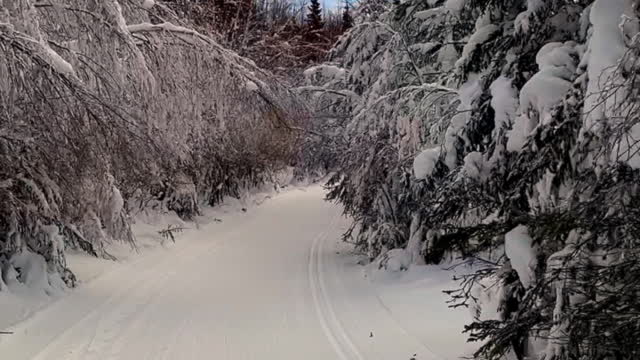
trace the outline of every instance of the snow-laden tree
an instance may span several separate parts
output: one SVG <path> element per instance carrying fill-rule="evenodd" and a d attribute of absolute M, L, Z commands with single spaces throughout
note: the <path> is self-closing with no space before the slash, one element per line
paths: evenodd
<path fill-rule="evenodd" d="M 53 1 L 3 0 L 0 4 L 0 146 L 0 260 L 3 281 L 25 279 L 24 254 L 36 254 L 33 261 L 46 263 L 51 284 L 60 276 L 70 286 L 74 280 L 64 261 L 64 247 L 77 247 L 98 256 L 108 256 L 102 245 L 110 241 L 134 241 L 130 228 L 130 215 L 141 209 L 153 207 L 175 211 L 186 219 L 198 214 L 200 203 L 216 204 L 225 195 L 237 195 L 242 189 L 267 181 L 272 172 L 291 163 L 297 142 L 298 132 L 305 115 L 295 96 L 270 75 L 247 60 L 224 48 L 207 36 L 190 29 L 188 24 L 160 1 L 124 0 Z"/>
<path fill-rule="evenodd" d="M 341 80 L 303 87 L 303 91 L 310 90 L 316 114 L 325 114 L 325 123 L 342 119 L 352 119 L 335 133 L 347 137 L 341 141 L 335 136 L 327 136 L 337 143 L 332 148 L 335 153 L 326 156 L 332 160 L 338 159 L 337 173 L 330 182 L 332 186 L 330 198 L 340 200 L 359 227 L 356 243 L 374 258 L 386 249 L 403 246 L 411 234 L 411 225 L 417 204 L 416 198 L 422 191 L 411 178 L 413 159 L 425 144 L 437 145 L 442 142 L 449 119 L 453 115 L 456 90 L 438 83 L 438 79 L 451 72 L 451 64 L 455 59 L 457 45 L 448 39 L 456 29 L 448 24 L 448 15 L 438 19 L 429 5 L 399 6 L 386 13 L 372 10 L 376 4 L 363 3 L 356 11 L 360 15 L 354 27 L 338 42 L 331 55 L 334 62 L 332 73 L 340 74 Z M 306 71 L 307 78 L 323 77 L 328 65 L 311 68 Z M 434 60 L 444 59 L 441 63 Z"/>
<path fill-rule="evenodd" d="M 351 118 L 343 128 L 347 138 L 334 154 L 338 159 L 337 172 L 331 182 L 331 198 L 340 201 L 355 219 L 358 230 L 356 243 L 374 258 L 394 248 L 403 248 L 417 262 L 441 262 L 446 254 L 459 256 L 474 264 L 472 273 L 462 278 L 461 289 L 451 292 L 454 306 L 469 306 L 476 320 L 466 328 L 472 340 L 482 341 L 476 356 L 483 359 L 636 359 L 640 354 L 638 305 L 640 260 L 638 252 L 638 159 L 637 90 L 638 17 L 636 0 L 549 1 L 438 0 L 404 2 L 381 12 L 363 13 L 334 50 L 334 64 L 346 75 L 340 91 L 351 91 L 359 95 L 342 114 Z M 319 104 L 332 93 L 315 94 Z"/>
<path fill-rule="evenodd" d="M 342 27 L 343 31 L 345 31 L 349 29 L 353 26 L 353 18 L 351 14 L 351 6 L 348 1 L 345 1 L 345 5 L 343 9 L 342 16 L 341 21 L 342 19 Z"/>
<path fill-rule="evenodd" d="M 310 30 L 319 30 L 324 26 L 322 18 L 322 9 L 318 0 L 311 0 L 308 8 L 308 12 L 306 18 L 306 23 Z"/>

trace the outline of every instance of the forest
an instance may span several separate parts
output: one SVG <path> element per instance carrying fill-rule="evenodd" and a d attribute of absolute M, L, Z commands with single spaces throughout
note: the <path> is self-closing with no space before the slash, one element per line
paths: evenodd
<path fill-rule="evenodd" d="M 640 358 L 640 109 L 638 77 L 640 73 L 640 0 L 364 0 L 338 3 L 333 10 L 322 9 L 318 0 L 297 3 L 286 0 L 0 0 L 0 297 L 15 282 L 29 282 L 28 269 L 37 265 L 46 268 L 46 287 L 76 287 L 75 271 L 67 265 L 65 253 L 72 249 L 110 260 L 109 243 L 124 242 L 136 247 L 132 226 L 138 213 L 149 210 L 173 212 L 188 223 L 201 215 L 203 207 L 213 207 L 252 188 L 273 183 L 280 172 L 291 171 L 295 178 L 326 182 L 327 200 L 338 204 L 352 221 L 341 239 L 382 269 L 400 262 L 401 266 L 444 265 L 467 270 L 456 274 L 457 288 L 445 290 L 450 308 L 468 308 L 473 318 L 461 331 L 478 347 L 472 357 L 487 360 L 630 360 Z"/>

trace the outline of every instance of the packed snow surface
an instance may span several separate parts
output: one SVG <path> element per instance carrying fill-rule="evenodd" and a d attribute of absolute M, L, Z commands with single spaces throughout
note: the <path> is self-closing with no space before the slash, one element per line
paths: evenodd
<path fill-rule="evenodd" d="M 340 207 L 323 201 L 324 192 L 319 185 L 310 188 L 289 190 L 243 212 L 224 208 L 206 219 L 200 219 L 200 226 L 186 224 L 190 229 L 178 237 L 176 242 L 153 247 L 148 240 L 156 232 L 152 226 L 135 225 L 138 237 L 142 239 L 140 254 L 118 262 L 109 262 L 78 255 L 70 257 L 71 265 L 83 282 L 76 290 L 70 291 L 23 322 L 10 326 L 0 315 L 0 327 L 15 334 L 0 336 L 0 354 L 7 359 L 65 360 L 118 359 L 279 359 L 339 360 L 436 359 L 455 359 L 469 350 L 460 331 L 468 316 L 465 311 L 448 310 L 441 290 L 452 288 L 451 274 L 436 267 L 413 266 L 403 271 L 392 272 L 362 264 L 362 258 L 352 253 L 351 248 L 338 239 L 350 222 L 342 217 Z M 0 293 L 0 301 L 11 301 L 10 293 Z M 42 270 L 32 272 L 42 282 Z"/>

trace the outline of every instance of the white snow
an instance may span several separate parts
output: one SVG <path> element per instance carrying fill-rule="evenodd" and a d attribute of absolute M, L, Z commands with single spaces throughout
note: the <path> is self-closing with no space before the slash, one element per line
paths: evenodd
<path fill-rule="evenodd" d="M 135 224 L 142 255 L 114 262 L 93 259 L 80 253 L 70 257 L 70 263 L 82 281 L 81 286 L 20 324 L 5 323 L 4 313 L 0 318 L 0 328 L 15 334 L 0 338 L 0 354 L 13 360 L 28 359 L 92 360 L 111 359 L 294 359 L 327 360 L 410 359 L 415 353 L 418 360 L 454 359 L 472 350 L 461 331 L 468 318 L 464 311 L 448 311 L 441 290 L 453 287 L 450 274 L 434 267 L 414 266 L 402 272 L 375 272 L 359 264 L 361 257 L 353 254 L 350 245 L 341 242 L 340 237 L 350 222 L 341 216 L 342 208 L 322 200 L 325 192 L 319 185 L 310 188 L 290 190 L 244 212 L 237 211 L 238 202 L 210 211 L 199 222 L 199 229 L 192 225 L 173 242 L 158 247 L 157 226 Z M 42 282 L 43 259 L 36 261 L 30 255 L 28 263 L 35 264 L 32 281 Z M 15 303 L 13 292 L 0 292 L 0 305 Z M 2 272 L 11 281 L 11 273 Z"/>
<path fill-rule="evenodd" d="M 345 78 L 346 74 L 346 70 L 337 66 L 333 65 L 325 64 L 314 66 L 307 69 L 303 72 L 305 79 L 307 84 L 325 84 L 331 82 L 337 81 L 341 81 Z"/>
<path fill-rule="evenodd" d="M 435 42 L 427 42 L 423 43 L 417 43 L 410 46 L 409 45 L 409 49 L 412 51 L 418 52 L 422 54 L 427 54 L 432 51 L 435 47 L 439 46 L 439 43 Z"/>
<path fill-rule="evenodd" d="M 514 123 L 519 105 L 518 94 L 512 83 L 512 79 L 503 76 L 499 76 L 490 86 L 491 96 L 491 106 L 495 112 L 494 120 L 495 126 L 492 136 L 495 139 L 501 138 L 503 133 Z M 506 147 L 502 141 L 498 141 L 494 152 L 488 162 L 487 171 L 490 171 L 497 162 L 503 155 Z"/>
<path fill-rule="evenodd" d="M 485 163 L 482 153 L 478 152 L 471 152 L 465 156 L 464 161 L 463 167 L 465 175 L 470 178 L 478 180 L 486 179 L 488 177 L 490 169 Z"/>
<path fill-rule="evenodd" d="M 573 49 L 568 45 L 557 43 L 550 43 L 541 48 L 536 58 L 540 71 L 533 76 L 525 85 L 522 90 L 520 96 L 520 107 L 523 113 L 529 110 L 534 110 L 539 116 L 543 120 L 552 107 L 556 105 L 564 96 L 568 91 L 572 85 L 570 79 L 575 69 L 575 65 L 570 55 Z"/>
<path fill-rule="evenodd" d="M 508 132 L 507 151 L 514 152 L 518 152 L 523 149 L 529 135 L 535 128 L 536 124 L 531 122 L 529 118 L 525 115 L 519 115 L 516 119 L 513 125 L 513 129 Z"/>
<path fill-rule="evenodd" d="M 602 92 L 611 81 L 615 81 L 614 76 L 615 69 L 625 50 L 622 34 L 619 27 L 625 8 L 625 0 L 597 0 L 592 6 L 590 12 L 590 21 L 593 27 L 592 35 L 589 41 L 588 60 L 588 71 L 589 81 L 586 94 L 584 107 L 587 114 L 585 121 L 585 127 L 590 130 L 598 132 L 598 122 L 602 121 L 607 117 L 606 109 L 611 109 L 618 100 L 616 96 L 610 96 L 605 99 L 602 98 Z"/>
<path fill-rule="evenodd" d="M 9 277 L 4 280 L 12 292 L 20 292 L 24 290 L 43 291 L 47 293 L 63 290 L 52 287 L 47 271 L 47 265 L 45 259 L 41 255 L 25 250 L 24 250 L 13 255 L 9 260 L 8 264 L 14 270 L 9 272 L 17 275 L 17 277 Z M 59 285 L 55 281 L 53 285 Z"/>
<path fill-rule="evenodd" d="M 542 8 L 544 4 L 545 1 L 543 0 L 527 0 L 527 9 L 533 12 L 535 12 Z"/>
<path fill-rule="evenodd" d="M 491 97 L 492 95 L 491 106 L 495 112 L 494 120 L 496 129 L 501 129 L 506 125 L 511 123 L 515 117 L 518 106 L 518 99 L 516 90 L 512 84 L 512 80 L 504 76 L 500 76 L 490 85 Z"/>
<path fill-rule="evenodd" d="M 165 31 L 177 33 L 187 34 L 196 36 L 200 37 L 203 36 L 196 31 L 192 29 L 167 22 L 156 24 L 145 22 L 146 23 L 133 24 L 125 26 L 130 33 L 147 32 L 152 32 Z"/>
<path fill-rule="evenodd" d="M 546 277 L 553 280 L 550 285 L 555 289 L 555 305 L 553 313 L 553 317 L 554 323 L 550 331 L 556 336 L 548 341 L 543 355 L 547 358 L 553 358 L 561 355 L 566 344 L 561 338 L 565 335 L 569 326 L 568 317 L 564 316 L 565 310 L 566 299 L 569 299 L 569 306 L 576 304 L 571 302 L 583 296 L 576 293 L 572 294 L 567 289 L 570 285 L 571 280 L 569 275 L 571 271 L 564 271 L 572 268 L 577 260 L 580 256 L 576 256 L 576 244 L 580 239 L 580 234 L 577 230 L 572 230 L 567 238 L 563 249 L 554 253 L 549 256 L 546 271 Z"/>
<path fill-rule="evenodd" d="M 469 118 L 469 111 L 472 107 L 472 105 L 475 100 L 482 92 L 481 84 L 476 74 L 470 74 L 469 79 L 465 84 L 463 84 L 458 92 L 460 103 L 457 109 L 458 113 L 452 118 L 445 134 L 444 148 L 445 154 L 445 163 L 450 169 L 454 169 L 457 165 L 458 152 L 456 146 L 457 142 L 461 137 L 461 133 Z"/>
<path fill-rule="evenodd" d="M 530 22 L 530 18 L 535 15 L 537 11 L 538 11 L 542 8 L 544 4 L 544 0 L 527 0 L 527 10 L 519 14 L 514 21 L 514 25 L 516 30 L 525 32 L 529 31 Z"/>
<path fill-rule="evenodd" d="M 624 86 L 620 86 L 623 80 L 617 70 L 621 60 L 626 50 L 624 38 L 632 38 L 636 36 L 638 31 L 637 21 L 629 21 L 629 17 L 634 11 L 631 7 L 631 2 L 623 0 L 614 0 L 606 1 L 598 0 L 593 5 L 589 14 L 590 21 L 593 27 L 588 49 L 587 68 L 589 79 L 585 100 L 585 114 L 584 129 L 598 134 L 609 127 L 614 128 L 618 127 L 626 116 L 619 114 L 621 104 L 627 96 Z M 640 146 L 637 142 L 640 138 L 640 128 L 637 124 L 617 135 L 611 144 L 612 150 L 609 159 L 612 162 L 618 161 L 625 162 L 633 168 L 640 168 Z"/>
<path fill-rule="evenodd" d="M 108 219 L 112 221 L 115 220 L 122 211 L 125 203 L 120 191 L 115 185 L 112 185 L 111 191 L 111 195 L 107 203 L 107 207 Z"/>
<path fill-rule="evenodd" d="M 414 160 L 413 165 L 414 174 L 417 179 L 425 179 L 429 176 L 431 176 L 434 170 L 440 156 L 441 150 L 439 146 L 435 148 L 423 150 Z"/>
<path fill-rule="evenodd" d="M 52 300 L 61 296 L 65 291 L 63 282 L 57 273 L 48 274 L 46 261 L 42 256 L 27 250 L 15 254 L 8 260 L 0 260 L 0 273 L 2 277 L 0 281 L 0 323 L 0 330 L 23 319 Z"/>
<path fill-rule="evenodd" d="M 455 272 L 443 270 L 441 266 L 427 265 L 412 265 L 408 270 L 399 272 L 392 272 L 380 269 L 373 263 L 366 267 L 365 275 L 374 287 L 373 296 L 380 301 L 386 311 L 408 335 L 412 336 L 433 354 L 417 353 L 416 359 L 439 360 L 456 360 L 472 354 L 478 344 L 466 343 L 466 335 L 460 331 L 461 324 L 467 323 L 472 319 L 466 308 L 450 309 L 446 303 L 449 298 L 442 290 L 454 289 L 457 285 L 452 279 L 452 275 L 471 272 L 471 270 L 463 266 Z M 392 359 L 392 358 L 372 356 L 364 359 Z"/>
<path fill-rule="evenodd" d="M 514 152 L 521 151 L 528 137 L 539 124 L 547 123 L 551 118 L 551 110 L 560 103 L 572 86 L 572 77 L 575 71 L 576 65 L 572 55 L 576 55 L 575 44 L 571 42 L 563 43 L 552 42 L 545 45 L 540 49 L 536 57 L 536 61 L 540 69 L 523 87 L 520 93 L 519 106 L 519 114 L 514 123 L 512 129 L 508 135 L 507 150 Z"/>
<path fill-rule="evenodd" d="M 249 91 L 256 91 L 259 89 L 258 85 L 254 82 L 250 80 L 247 80 L 245 83 L 245 88 Z"/>
<path fill-rule="evenodd" d="M 53 225 L 47 225 L 43 226 L 41 225 L 40 227 L 47 237 L 51 238 L 51 243 L 52 247 L 50 251 L 54 254 L 60 251 L 64 251 L 64 239 L 61 235 L 58 226 L 51 224 Z"/>
<path fill-rule="evenodd" d="M 518 274 L 520 280 L 525 288 L 529 287 L 533 279 L 536 262 L 536 252 L 532 239 L 529 234 L 528 227 L 520 225 L 510 231 L 505 236 L 505 252 L 510 261 L 512 267 Z"/>
<path fill-rule="evenodd" d="M 474 286 L 473 286 L 471 295 L 477 300 L 469 307 L 470 315 L 473 318 L 479 320 L 501 320 L 500 309 L 504 295 L 504 287 L 499 284 L 500 280 L 496 274 L 483 278 Z"/>
<path fill-rule="evenodd" d="M 420 20 L 427 20 L 432 18 L 438 15 L 442 12 L 442 8 L 440 7 L 435 7 L 437 8 L 432 8 L 416 12 L 413 17 Z"/>
<path fill-rule="evenodd" d="M 536 62 L 541 70 L 542 69 L 556 67 L 565 68 L 572 73 L 567 73 L 565 77 L 570 77 L 575 69 L 575 62 L 572 56 L 576 54 L 571 42 L 565 44 L 558 42 L 552 42 L 544 45 L 539 51 L 536 56 Z"/>
<path fill-rule="evenodd" d="M 75 73 L 73 66 L 47 45 L 43 40 L 40 44 L 43 50 L 43 54 L 46 60 L 58 73 L 67 75 L 71 75 Z"/>
<path fill-rule="evenodd" d="M 447 0 L 445 4 L 445 8 L 455 13 L 459 13 L 464 7 L 466 3 L 466 0 Z"/>
<path fill-rule="evenodd" d="M 425 229 L 422 224 L 422 220 L 420 212 L 414 212 L 412 220 L 410 227 L 410 238 L 407 245 L 406 250 L 410 255 L 412 264 L 423 265 L 425 264 L 425 260 L 421 254 L 422 247 L 424 246 Z"/>
<path fill-rule="evenodd" d="M 141 5 L 144 9 L 149 10 L 155 5 L 155 0 L 143 0 L 142 5 Z"/>
<path fill-rule="evenodd" d="M 11 179 L 5 179 L 7 180 L 0 181 L 0 189 L 4 188 L 8 188 L 12 186 L 13 186 L 13 180 Z"/>
<path fill-rule="evenodd" d="M 491 36 L 501 29 L 493 24 L 488 24 L 481 27 L 477 28 L 468 41 L 465 45 L 461 56 L 456 63 L 456 67 L 461 67 L 469 61 L 469 56 L 475 51 L 477 47 L 488 41 Z"/>
<path fill-rule="evenodd" d="M 375 262 L 378 264 L 378 268 L 393 272 L 405 271 L 408 270 L 411 265 L 412 261 L 412 254 L 405 249 L 393 249 L 381 255 L 379 259 Z"/>
<path fill-rule="evenodd" d="M 51 207 L 44 192 L 42 190 L 33 180 L 25 177 L 21 174 L 18 174 L 17 178 L 25 184 L 29 189 L 34 199 L 37 200 L 37 206 L 39 206 L 46 215 L 51 215 L 52 211 Z"/>

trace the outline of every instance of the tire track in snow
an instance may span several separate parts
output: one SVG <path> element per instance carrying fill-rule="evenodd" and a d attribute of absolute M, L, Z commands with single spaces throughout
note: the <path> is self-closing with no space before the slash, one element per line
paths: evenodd
<path fill-rule="evenodd" d="M 131 316 L 116 317 L 118 321 L 114 322 L 105 315 L 117 313 L 121 315 L 128 312 L 117 312 L 121 308 L 112 309 L 115 305 L 121 304 L 133 294 L 149 295 L 149 290 L 156 295 L 166 289 L 165 283 L 174 273 L 163 272 L 163 276 L 155 276 L 159 271 L 170 268 L 179 264 L 188 263 L 192 260 L 213 252 L 221 246 L 220 242 L 204 242 L 190 243 L 167 256 L 168 254 L 161 252 L 140 259 L 135 261 L 107 274 L 80 291 L 87 291 L 96 286 L 102 281 L 108 281 L 109 276 L 118 278 L 127 271 L 143 270 L 137 273 L 133 272 L 134 276 L 129 276 L 129 281 L 126 286 L 119 288 L 116 292 L 111 294 L 65 329 L 47 342 L 38 352 L 33 355 L 33 360 L 43 360 L 51 358 L 49 352 L 54 351 L 59 351 L 67 338 L 76 339 L 86 339 L 86 341 L 74 344 L 74 348 L 69 349 L 63 359 L 74 360 L 85 360 L 93 356 L 99 357 L 105 355 L 97 352 L 93 347 L 97 344 L 101 327 L 105 330 L 112 329 L 119 329 L 118 324 L 122 325 L 127 322 L 132 326 L 145 311 L 133 311 Z M 110 342 L 122 338 L 116 334 L 115 338 L 104 340 L 104 334 L 109 338 L 108 334 L 103 333 L 102 347 L 109 346 Z M 153 303 L 154 297 L 148 297 L 140 306 L 147 308 Z M 105 318 L 110 321 L 111 326 L 105 327 L 101 326 Z M 231 231 L 227 230 L 219 233 L 222 238 Z M 91 328 L 91 335 L 85 337 L 87 328 Z"/>
<path fill-rule="evenodd" d="M 172 291 L 171 287 L 166 285 L 173 283 L 173 278 L 180 275 L 174 271 L 168 271 L 159 279 L 147 279 L 157 285 L 153 289 L 153 293 L 147 294 L 148 300 L 145 304 L 137 306 L 131 316 L 125 318 L 126 324 L 123 321 L 123 326 L 116 326 L 119 330 L 117 335 L 103 343 L 111 344 L 110 348 L 111 352 L 109 359 L 120 359 L 120 352 L 125 348 L 127 337 L 130 336 L 130 332 L 145 327 L 145 323 L 149 318 L 148 316 L 154 312 L 158 306 L 158 300 L 168 293 Z M 197 260 L 212 255 L 219 251 L 221 247 L 225 245 L 225 240 L 218 242 L 212 242 L 208 244 L 202 250 L 194 251 L 186 256 L 170 261 L 170 265 L 174 268 L 183 268 Z M 171 330 L 170 332 L 165 332 L 161 335 L 171 340 L 171 342 L 175 342 L 176 336 L 184 326 L 185 320 L 180 321 L 180 328 Z M 155 359 L 165 359 L 164 355 L 169 349 L 165 347 L 160 351 L 162 355 L 157 355 L 153 354 L 150 358 Z M 101 353 L 103 357 L 99 357 L 95 360 L 103 360 L 106 349 Z M 166 269 L 168 266 L 162 266 L 161 269 Z M 153 335 L 157 336 L 157 332 Z"/>
<path fill-rule="evenodd" d="M 317 316 L 325 335 L 341 360 L 364 360 L 356 346 L 346 332 L 336 315 L 328 293 L 324 273 L 325 264 L 323 258 L 323 252 L 321 251 L 331 229 L 333 229 L 340 215 L 339 211 L 331 219 L 327 227 L 313 240 L 309 258 L 309 266 L 308 273 L 312 296 Z"/>
<path fill-rule="evenodd" d="M 101 315 L 107 319 L 112 318 L 111 314 L 126 315 L 129 316 L 120 316 L 120 320 L 107 327 L 118 331 L 114 336 L 106 339 L 100 338 L 103 347 L 97 350 L 91 349 L 90 354 L 97 354 L 96 360 L 103 360 L 107 350 L 111 350 L 109 359 L 119 359 L 121 350 L 126 346 L 126 341 L 130 331 L 145 327 L 145 323 L 158 305 L 158 300 L 173 289 L 168 285 L 173 281 L 169 281 L 180 274 L 174 271 L 164 271 L 163 276 L 143 277 L 139 280 L 151 286 L 149 291 L 140 291 L 145 296 L 145 300 L 142 304 L 138 304 L 133 308 L 128 308 L 126 303 L 108 313 Z M 216 253 L 228 242 L 226 237 L 219 241 L 214 241 L 198 244 L 201 246 L 193 247 L 191 251 L 182 251 L 174 258 L 170 258 L 161 264 L 157 264 L 150 272 L 155 273 L 166 268 L 183 268 L 202 258 L 207 258 Z M 165 346 L 158 354 L 154 354 L 149 350 L 150 359 L 166 359 L 166 352 L 171 350 Z M 180 332 L 180 327 L 162 335 L 174 343 L 176 339 L 175 334 Z M 94 359 L 82 357 L 78 360 Z M 184 327 L 184 318 L 180 325 Z M 129 311 L 122 312 L 122 308 Z"/>
<path fill-rule="evenodd" d="M 144 271 L 134 276 L 128 284 L 116 292 L 108 296 L 99 304 L 75 321 L 68 327 L 47 342 L 37 353 L 33 355 L 33 360 L 48 359 L 47 352 L 61 343 L 64 342 L 65 338 L 77 332 L 82 332 L 82 326 L 89 322 L 99 321 L 102 312 L 110 306 L 130 296 L 132 291 L 141 290 L 140 284 L 147 278 L 147 274 L 155 270 L 155 267 L 149 267 Z M 69 352 L 66 359 L 85 359 L 76 352 L 80 350 L 82 355 L 86 355 L 87 348 L 97 335 L 97 329 L 98 325 L 96 327 L 89 338 L 89 343 L 79 344 Z M 137 261 L 132 265 L 136 266 L 151 263 L 152 258 L 156 258 L 151 256 L 141 261 Z M 120 269 L 107 275 L 115 276 L 120 274 L 127 269 Z M 150 283 L 145 283 L 143 287 L 151 285 Z M 81 289 L 89 291 L 89 287 L 86 289 Z M 96 286 L 94 283 L 89 286 Z M 105 276 L 104 280 L 107 280 Z"/>

